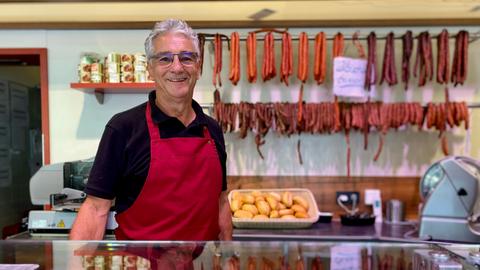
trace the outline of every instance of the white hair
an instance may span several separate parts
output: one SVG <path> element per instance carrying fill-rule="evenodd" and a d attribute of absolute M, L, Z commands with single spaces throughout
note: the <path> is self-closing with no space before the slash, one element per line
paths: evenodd
<path fill-rule="evenodd" d="M 164 35 L 168 33 L 181 33 L 191 39 L 194 45 L 196 54 L 200 54 L 198 36 L 193 30 L 185 21 L 177 19 L 168 19 L 161 22 L 157 22 L 154 26 L 151 32 L 145 41 L 145 51 L 148 61 L 154 56 L 154 48 L 153 43 L 154 39 L 160 36 Z"/>

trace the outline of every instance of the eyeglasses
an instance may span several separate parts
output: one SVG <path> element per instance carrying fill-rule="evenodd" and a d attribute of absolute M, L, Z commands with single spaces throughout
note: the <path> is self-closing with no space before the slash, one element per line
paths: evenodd
<path fill-rule="evenodd" d="M 184 66 L 191 66 L 197 63 L 198 58 L 198 54 L 195 52 L 184 51 L 177 53 L 165 52 L 157 53 L 159 54 L 153 56 L 152 59 L 154 59 L 156 63 L 163 67 L 167 67 L 171 65 L 173 63 L 175 55 L 179 56 L 178 57 L 179 62 Z"/>

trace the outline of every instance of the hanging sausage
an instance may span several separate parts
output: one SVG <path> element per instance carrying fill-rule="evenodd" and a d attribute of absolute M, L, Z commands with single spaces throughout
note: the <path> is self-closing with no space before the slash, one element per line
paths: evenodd
<path fill-rule="evenodd" d="M 387 38 L 385 44 L 384 56 L 383 63 L 383 67 L 380 82 L 381 85 L 385 80 L 390 86 L 396 85 L 397 83 L 397 79 L 395 61 L 394 37 L 394 33 L 390 32 L 387 36 Z"/>
<path fill-rule="evenodd" d="M 430 34 L 426 31 L 421 33 L 417 38 L 417 52 L 414 69 L 414 76 L 417 77 L 418 72 L 418 86 L 423 86 L 426 84 L 427 80 L 431 81 L 433 77 L 433 58 L 431 40 Z"/>
<path fill-rule="evenodd" d="M 250 83 L 252 83 L 256 82 L 257 76 L 256 52 L 256 33 L 254 32 L 250 32 L 247 37 L 247 70 L 248 76 L 247 78 Z"/>
<path fill-rule="evenodd" d="M 237 85 L 238 82 L 240 78 L 240 53 L 239 36 L 238 32 L 234 32 L 231 34 L 230 45 L 231 43 L 230 58 L 230 70 L 229 79 L 232 83 L 233 85 Z"/>
<path fill-rule="evenodd" d="M 456 35 L 455 42 L 455 48 L 453 61 L 451 81 L 456 87 L 459 83 L 461 86 L 465 82 L 467 75 L 468 59 L 468 55 L 469 33 L 463 30 Z"/>
<path fill-rule="evenodd" d="M 372 85 L 376 84 L 377 79 L 376 68 L 376 44 L 377 40 L 376 35 L 373 31 L 368 35 L 367 40 L 368 51 L 367 60 L 367 64 L 365 78 L 365 86 L 364 88 L 369 91 L 370 90 Z"/>
<path fill-rule="evenodd" d="M 264 37 L 264 51 L 263 55 L 262 74 L 262 78 L 264 82 L 269 80 L 275 77 L 276 75 L 275 58 L 274 41 L 273 34 L 272 32 L 268 32 Z"/>
<path fill-rule="evenodd" d="M 437 82 L 440 84 L 448 84 L 449 80 L 449 32 L 445 29 L 437 36 Z"/>
<path fill-rule="evenodd" d="M 299 80 L 303 83 L 305 83 L 308 77 L 308 58 L 309 54 L 308 45 L 308 38 L 307 33 L 303 32 L 299 34 L 298 55 L 298 61 L 297 66 L 298 64 L 297 76 Z"/>
<path fill-rule="evenodd" d="M 289 84 L 289 78 L 293 73 L 293 56 L 292 43 L 292 39 L 291 35 L 287 32 L 282 33 L 282 53 L 281 57 L 280 76 L 280 81 L 285 83 L 286 86 L 290 85 Z"/>
<path fill-rule="evenodd" d="M 318 85 L 322 84 L 324 82 L 326 75 L 326 49 L 327 45 L 326 36 L 324 32 L 321 32 L 316 35 L 315 39 L 314 50 L 314 65 L 313 72 L 314 78 Z"/>
<path fill-rule="evenodd" d="M 402 55 L 402 81 L 404 84 L 404 89 L 407 90 L 408 88 L 408 84 L 410 76 L 410 59 L 412 54 L 413 48 L 413 38 L 412 31 L 407 31 L 402 37 L 402 48 L 403 46 Z"/>
<path fill-rule="evenodd" d="M 222 39 L 220 34 L 215 34 L 214 39 L 214 58 L 213 79 L 213 84 L 217 89 L 217 83 L 220 88 L 222 86 L 220 74 L 221 74 L 222 66 Z"/>

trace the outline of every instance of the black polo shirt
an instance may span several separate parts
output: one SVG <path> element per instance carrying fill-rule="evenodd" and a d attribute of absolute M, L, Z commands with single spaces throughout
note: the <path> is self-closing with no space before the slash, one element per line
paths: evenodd
<path fill-rule="evenodd" d="M 141 191 L 147 177 L 150 163 L 150 137 L 146 121 L 145 113 L 147 102 L 128 110 L 114 115 L 107 124 L 103 133 L 85 191 L 89 195 L 105 199 L 115 199 L 115 210 L 120 213 L 132 205 Z M 194 121 L 187 128 L 176 118 L 165 115 L 155 104 L 155 90 L 149 94 L 149 100 L 152 110 L 152 120 L 159 125 L 161 138 L 184 137 L 203 137 L 203 126 L 207 127 L 212 138 L 215 142 L 223 173 L 222 190 L 226 190 L 226 155 L 224 139 L 221 128 L 215 120 L 204 113 L 201 107 L 196 101 L 192 101 L 192 106 L 196 114 Z M 197 170 L 188 166 L 189 170 Z"/>

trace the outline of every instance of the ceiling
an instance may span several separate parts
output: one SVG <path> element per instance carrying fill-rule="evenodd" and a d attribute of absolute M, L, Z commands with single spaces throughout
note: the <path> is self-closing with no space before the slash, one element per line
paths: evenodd
<path fill-rule="evenodd" d="M 297 1 L 293 0 L 287 1 L 128 1 L 124 0 L 99 2 L 90 0 L 80 1 L 12 0 L 14 1 L 0 1 L 0 28 L 151 28 L 153 22 L 168 18 L 180 18 L 188 21 L 195 28 L 248 27 L 296 27 L 347 26 L 434 25 L 480 25 L 480 0 L 345 0 Z"/>

